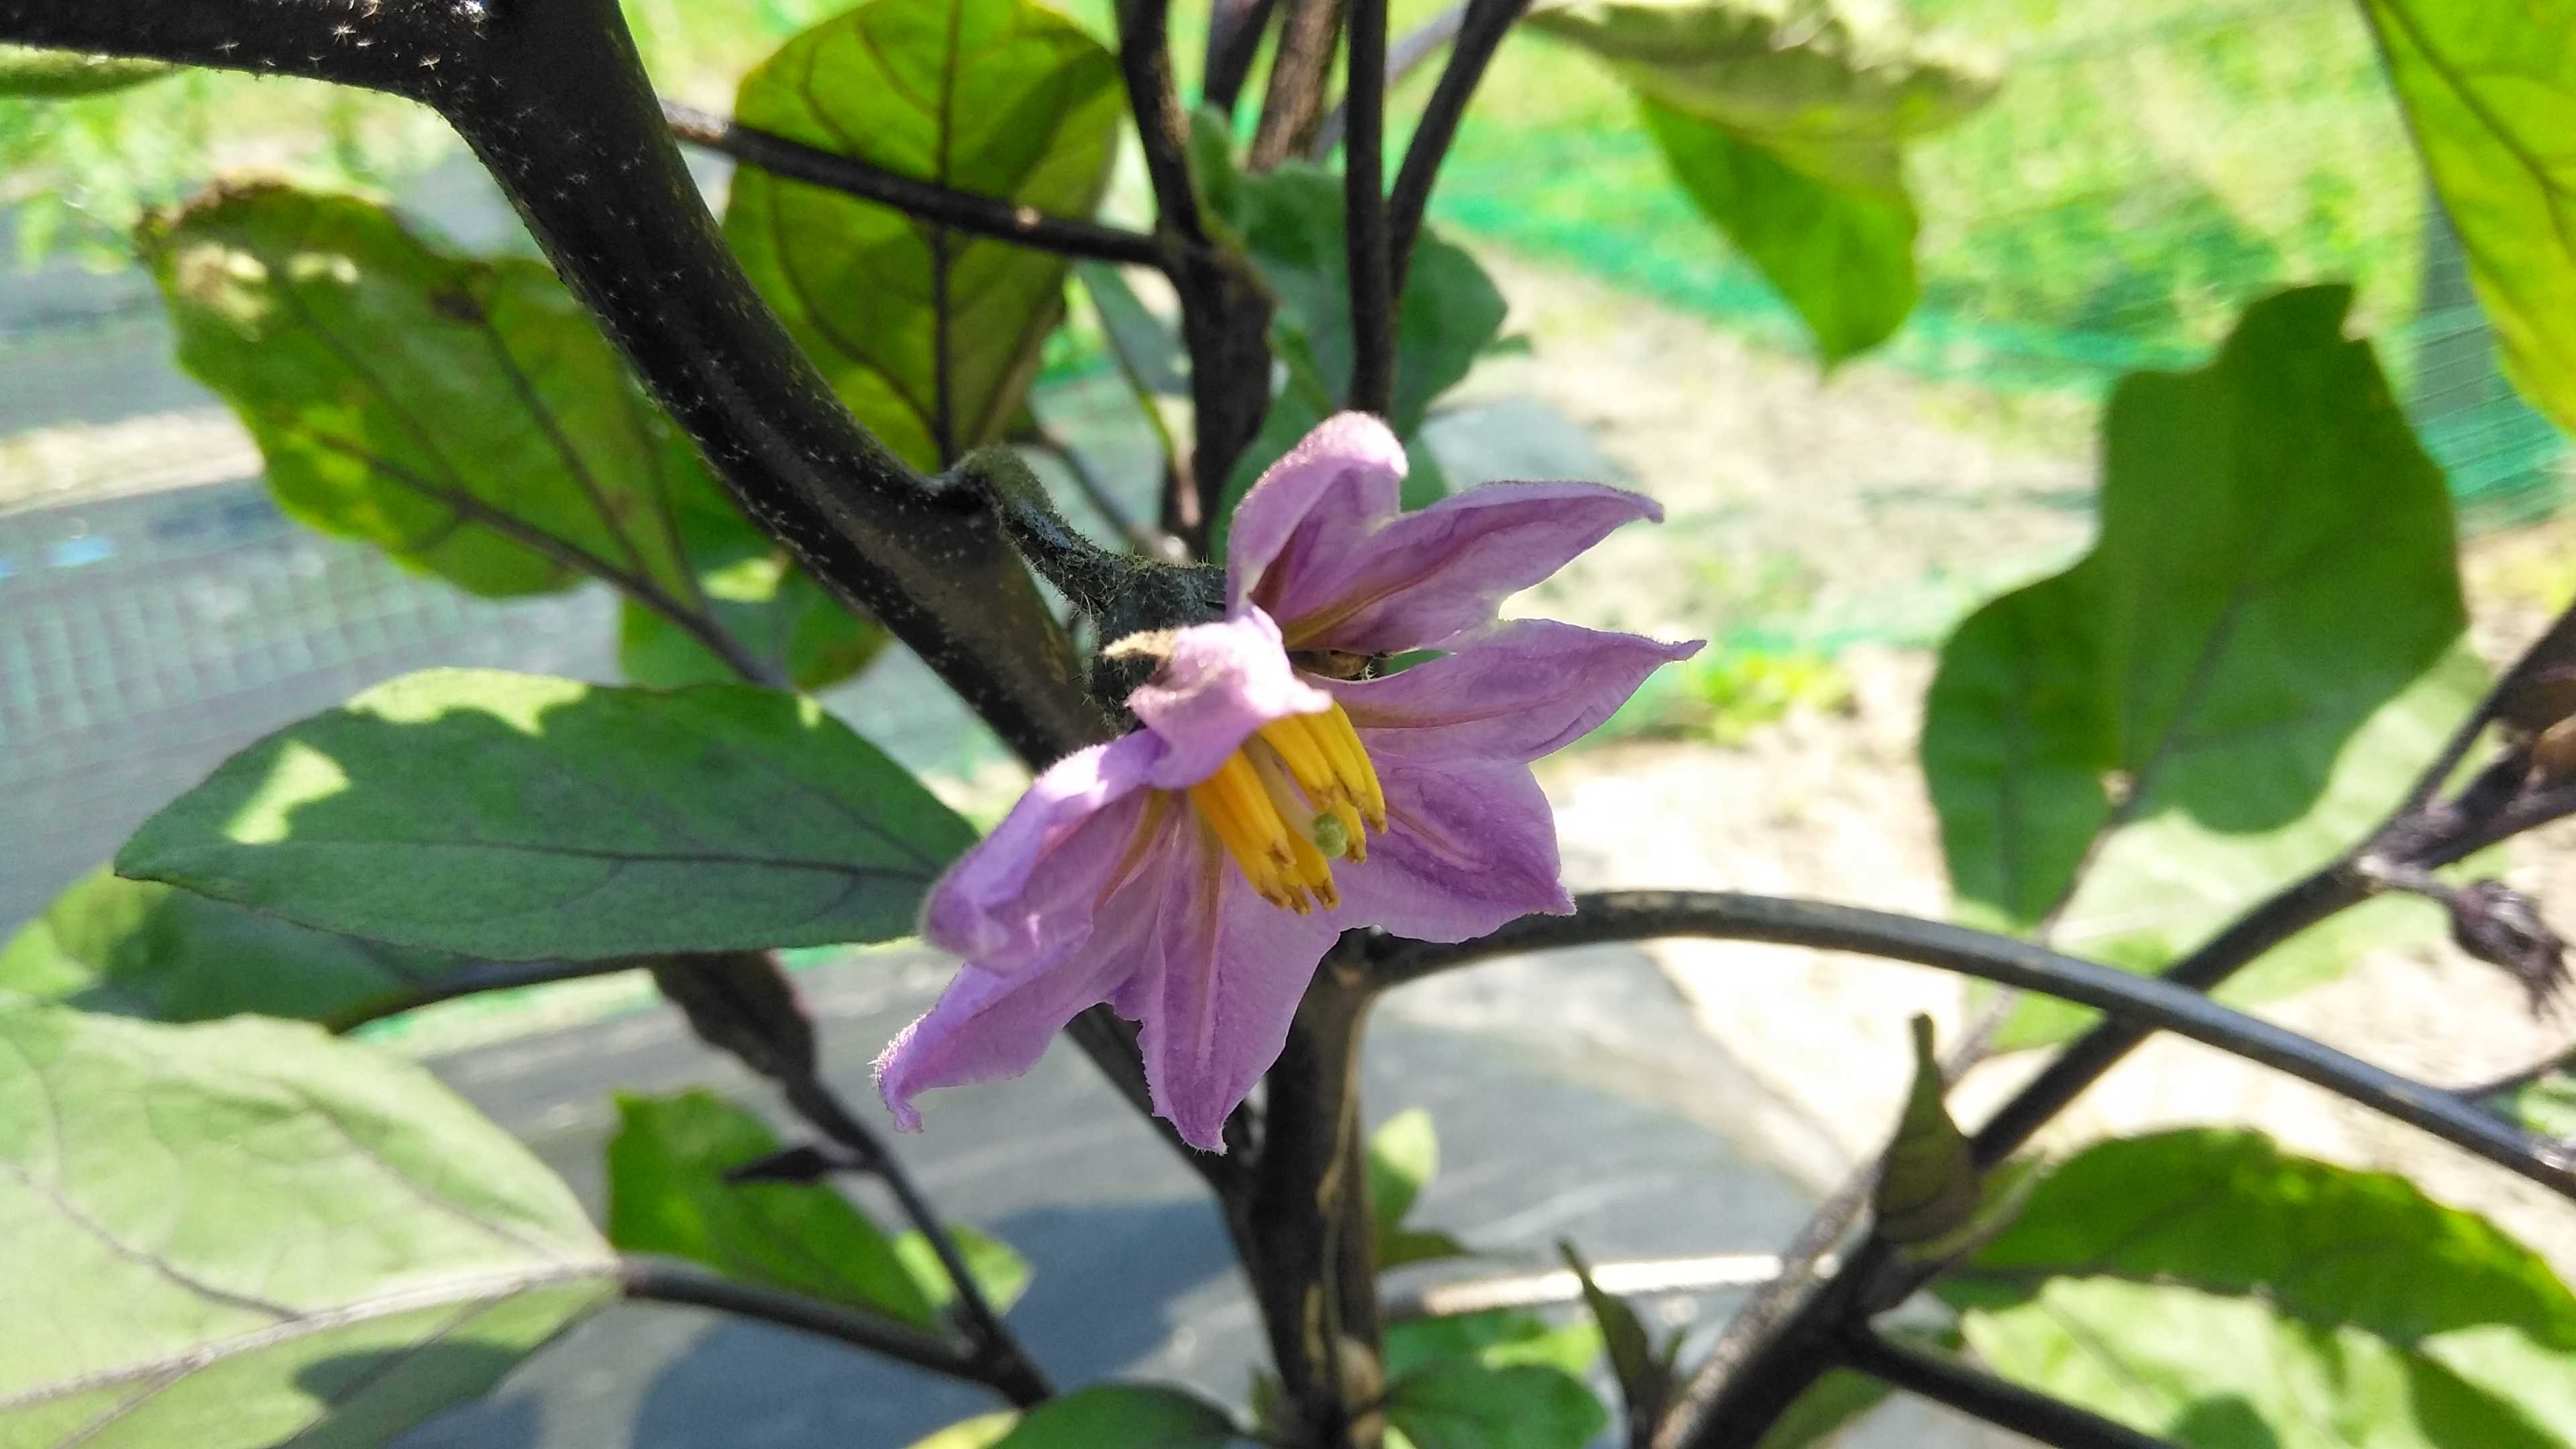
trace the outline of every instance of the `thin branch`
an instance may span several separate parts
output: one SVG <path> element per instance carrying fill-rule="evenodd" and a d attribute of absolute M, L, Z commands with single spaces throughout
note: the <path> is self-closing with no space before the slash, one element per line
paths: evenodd
<path fill-rule="evenodd" d="M 1376 979 L 1380 985 L 1399 984 L 1491 956 L 1568 945 L 1681 936 L 1757 941 L 1854 952 L 1940 968 L 2111 1012 L 2123 1036 L 2164 1029 L 2287 1073 L 2440 1138 L 2575 1200 L 2576 1157 L 2562 1146 L 2512 1128 L 2442 1091 L 2365 1063 L 2290 1030 L 2234 1011 L 2171 979 L 2133 974 L 2006 937 L 1941 923 L 1839 905 L 1729 893 L 1630 891 L 1582 895 L 1572 916 L 1525 917 L 1482 939 L 1455 945 L 1394 944 L 1382 953 Z"/>
<path fill-rule="evenodd" d="M 1856 1330 L 1840 1345 L 1843 1364 L 1891 1385 L 2057 1449 L 2175 1449 L 2169 1442 L 2149 1436 L 2070 1404 L 2005 1381 L 1960 1362 L 1900 1345 L 1868 1330 Z"/>
<path fill-rule="evenodd" d="M 1447 9 L 1395 41 L 1389 49 L 1384 70 L 1386 91 L 1392 92 L 1415 71 L 1454 40 L 1462 28 L 1469 7 L 1464 2 Z M 1347 97 L 1333 107 L 1319 127 L 1309 151 L 1311 157 L 1323 158 L 1341 144 L 1349 121 Z"/>
<path fill-rule="evenodd" d="M 959 1315 L 976 1348 L 972 1359 L 978 1374 L 1023 1407 L 1051 1397 L 1052 1388 L 987 1298 L 960 1251 L 946 1222 L 903 1165 L 818 1076 L 789 1077 L 780 1083 L 790 1106 L 817 1130 L 859 1156 L 888 1187 L 906 1218 L 922 1233 L 951 1282 Z"/>
<path fill-rule="evenodd" d="M 1342 22 L 1343 0 L 1284 0 L 1287 4 L 1258 127 L 1246 163 L 1255 172 L 1271 171 L 1290 156 L 1307 151 L 1321 116 L 1323 95 Z"/>
<path fill-rule="evenodd" d="M 1159 229 L 1193 246 L 1204 247 L 1207 237 L 1187 168 L 1188 120 L 1179 102 L 1169 48 L 1169 0 L 1118 0 L 1117 11 L 1121 65 L 1156 206 Z"/>
<path fill-rule="evenodd" d="M 2481 1082 L 2451 1089 L 2462 1099 L 2481 1103 L 2519 1092 L 2554 1074 L 2576 1071 L 2576 1048 L 2566 1048 L 2519 1069 Z"/>
<path fill-rule="evenodd" d="M 1395 317 L 1387 205 L 1383 190 L 1384 121 L 1388 0 L 1349 0 L 1348 51 L 1349 91 L 1349 145 L 1345 149 L 1345 231 L 1353 352 L 1348 407 L 1383 417 L 1390 413 L 1396 363 L 1394 339 Z"/>
<path fill-rule="evenodd" d="M 1201 106 L 1213 108 L 1231 125 L 1241 93 L 1275 9 L 1276 0 L 1216 0 L 1212 7 L 1204 61 Z"/>
<path fill-rule="evenodd" d="M 1570 1269 L 1553 1269 L 1457 1279 L 1427 1285 L 1387 1297 L 1383 1311 L 1390 1322 L 1573 1303 L 1582 1300 L 1581 1281 Z M 1783 1268 L 1782 1255 L 1758 1252 L 1600 1262 L 1592 1266 L 1594 1281 L 1604 1292 L 1626 1297 L 1693 1295 L 1761 1285 L 1775 1279 Z"/>
<path fill-rule="evenodd" d="M 982 1384 L 1010 1397 L 971 1355 L 949 1341 L 897 1320 L 755 1283 L 728 1278 L 681 1261 L 630 1256 L 619 1263 L 618 1281 L 628 1299 L 706 1308 L 815 1334 L 949 1377 Z"/>
<path fill-rule="evenodd" d="M 783 177 L 831 189 L 965 232 L 1053 253 L 1149 267 L 1169 273 L 1174 264 L 1170 249 L 1152 236 L 1086 220 L 1049 214 L 1030 206 L 900 174 L 860 160 L 741 123 L 716 113 L 664 98 L 659 106 L 672 134 L 678 139 Z"/>
<path fill-rule="evenodd" d="M 1531 0 L 1470 0 L 1449 59 L 1408 145 L 1389 202 L 1389 243 L 1394 291 L 1400 298 L 1433 188 L 1464 113 L 1502 39 L 1527 10 Z"/>

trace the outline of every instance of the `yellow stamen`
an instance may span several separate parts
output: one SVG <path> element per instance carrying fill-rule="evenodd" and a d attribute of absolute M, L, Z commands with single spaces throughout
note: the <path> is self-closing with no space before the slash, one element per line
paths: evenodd
<path fill-rule="evenodd" d="M 1298 862 L 1293 842 L 1299 838 L 1281 818 L 1249 761 L 1238 751 L 1208 779 L 1188 788 L 1191 800 L 1256 890 L 1273 904 L 1300 910 L 1304 901 L 1291 872 Z"/>
<path fill-rule="evenodd" d="M 1333 857 L 1364 863 L 1367 830 L 1386 828 L 1385 801 L 1376 773 L 1346 713 L 1336 704 L 1320 714 L 1284 717 L 1265 726 L 1208 779 L 1187 788 L 1188 795 L 1220 844 L 1259 894 L 1276 906 L 1306 915 L 1318 901 L 1329 910 L 1340 902 L 1329 863 Z"/>
<path fill-rule="evenodd" d="M 1249 741 L 1232 759 L 1248 763 L 1266 798 L 1283 822 L 1307 823 L 1312 819 L 1312 809 L 1301 799 L 1275 752 Z M 1297 885 L 1310 892 L 1329 909 L 1339 904 L 1327 860 L 1304 829 L 1287 828 L 1288 845 L 1294 859 L 1289 873 Z"/>
<path fill-rule="evenodd" d="M 1297 717 L 1314 739 L 1328 751 L 1334 763 L 1336 775 L 1356 799 L 1372 830 L 1383 831 L 1386 827 L 1386 807 L 1381 785 L 1366 751 L 1344 709 L 1337 701 L 1321 714 Z"/>

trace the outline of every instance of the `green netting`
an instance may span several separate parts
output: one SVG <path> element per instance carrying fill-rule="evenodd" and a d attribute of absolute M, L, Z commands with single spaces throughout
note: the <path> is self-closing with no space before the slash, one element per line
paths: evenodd
<path fill-rule="evenodd" d="M 2124 370 L 2186 365 L 2203 356 L 2246 302 L 2281 285 L 2334 278 L 2358 284 L 2357 325 L 2376 338 L 2428 448 L 2447 468 L 2466 517 L 2491 526 L 2549 512 L 2560 499 L 2565 441 L 2503 382 L 2456 243 L 2432 201 L 2360 20 L 2342 0 L 2104 4 L 2094 0 L 1912 0 L 1916 22 L 1981 43 L 1997 57 L 2004 84 L 1985 111 L 1918 150 L 1909 167 L 1923 215 L 1920 308 L 1879 356 L 1914 371 L 1994 388 L 2099 391 Z M 1803 347 L 1798 322 L 1756 273 L 1726 249 L 1668 179 L 1652 141 L 1623 119 L 1614 88 L 1550 46 L 1497 66 L 1494 100 L 1472 114 L 1434 201 L 1447 225 L 1710 317 L 1768 342 Z"/>

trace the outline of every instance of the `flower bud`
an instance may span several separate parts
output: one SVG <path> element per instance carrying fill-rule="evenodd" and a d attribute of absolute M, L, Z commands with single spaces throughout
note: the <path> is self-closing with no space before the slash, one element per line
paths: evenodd
<path fill-rule="evenodd" d="M 2564 962 L 2565 943 L 2542 918 L 2530 898 L 2496 880 L 2486 880 L 2473 883 L 2448 897 L 2453 939 L 2460 948 L 2476 958 L 2502 968 L 2525 988 L 2534 1014 L 2551 1004 L 2569 980 Z"/>

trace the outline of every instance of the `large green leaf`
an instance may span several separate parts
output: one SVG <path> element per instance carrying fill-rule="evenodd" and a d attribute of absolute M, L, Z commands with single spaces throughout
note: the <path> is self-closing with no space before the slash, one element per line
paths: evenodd
<path fill-rule="evenodd" d="M 1688 194 L 1802 314 L 1827 360 L 1839 360 L 1883 340 L 1911 309 L 1917 290 L 1912 248 L 1918 222 L 1902 176 L 1901 145 L 1959 121 L 1990 97 L 1995 81 L 1985 67 L 1885 24 L 1866 23 L 1825 0 L 1588 0 L 1533 10 L 1528 23 L 1594 52 L 1637 93 L 1650 129 Z"/>
<path fill-rule="evenodd" d="M 121 89 L 172 74 L 176 67 L 154 60 L 102 56 L 0 43 L 0 96 L 54 99 L 83 96 Z"/>
<path fill-rule="evenodd" d="M 1470 1357 L 1437 1361 L 1390 1384 L 1384 1400 L 1391 1446 L 1401 1440 L 1412 1449 L 1584 1449 L 1608 1424 L 1608 1410 L 1583 1382 L 1554 1367 L 1532 1364 L 1494 1367 Z"/>
<path fill-rule="evenodd" d="M 944 1229 L 959 1253 L 974 1284 L 994 1311 L 1006 1313 L 1026 1290 L 1035 1270 L 1009 1243 L 973 1228 L 951 1223 Z M 932 1308 L 945 1311 L 957 1300 L 957 1289 L 925 1233 L 909 1229 L 892 1239 L 892 1249 Z"/>
<path fill-rule="evenodd" d="M 2365 344 L 2342 336 L 2348 290 L 2327 286 L 2279 294 L 2250 308 L 2215 362 L 2191 373 L 2139 373 L 2120 383 L 2108 410 L 2099 543 L 2068 571 L 2003 596 L 1972 615 L 1947 642 L 1928 701 L 1922 753 L 1961 913 L 2004 929 L 2030 930 L 2064 897 L 2054 938 L 2071 949 L 2141 971 L 2165 965 L 2242 906 L 2342 849 L 2394 804 L 2414 769 L 2473 701 L 2482 671 L 2460 642 L 2465 620 L 2443 478 L 2408 433 Z M 2405 923 L 2431 929 L 2433 911 L 2390 901 L 2271 955 L 2222 993 L 2240 1002 L 2293 989 L 2340 969 L 2358 942 Z M 2031 1008 L 2006 1035 L 2006 1045 L 2046 1039 L 2081 1019 L 2064 1009 Z"/>
<path fill-rule="evenodd" d="M 255 743 L 145 824 L 118 854 L 119 873 L 178 885 L 326 930 L 499 960 L 576 959 L 881 940 L 909 933 L 926 887 L 973 837 L 971 829 L 902 770 L 808 700 L 736 685 L 662 693 L 483 670 L 431 670 L 391 681 Z"/>
<path fill-rule="evenodd" d="M 462 257 L 427 246 L 379 205 L 267 184 L 223 190 L 147 228 L 142 240 L 178 331 L 181 364 L 232 404 L 259 442 L 280 505 L 310 526 L 376 544 L 406 564 L 483 595 L 553 592 L 595 575 L 628 593 L 625 660 L 641 682 L 665 685 L 740 677 L 672 619 L 734 634 L 759 664 L 807 688 L 844 676 L 873 655 L 883 636 L 836 605 L 738 512 L 550 269 L 532 260 Z"/>
<path fill-rule="evenodd" d="M 474 965 L 470 958 L 396 947 L 317 930 L 162 884 L 121 879 L 103 868 L 71 886 L 0 948 L 0 989 L 96 1011 L 170 1021 L 203 1021 L 246 1012 L 340 1025 L 381 1013 L 436 987 L 441 979 Z"/>
<path fill-rule="evenodd" d="M 1062 315 L 1065 262 L 1044 252 L 971 236 L 833 191 L 745 167 L 735 175 L 724 228 L 751 278 L 859 418 L 911 463 L 931 469 L 1001 437 L 1033 379 L 1043 340 Z M 1060 214 L 1089 215 L 1108 179 L 1122 99 L 1115 60 L 1071 20 L 1030 0 L 870 0 L 797 36 L 743 80 L 735 108 L 738 121 L 894 172 Z"/>
<path fill-rule="evenodd" d="M 2394 83 L 2436 189 L 2464 245 L 2472 281 L 2501 342 L 2504 366 L 2522 392 L 2565 431 L 2576 432 L 2576 154 L 2564 140 L 2576 126 L 2576 53 L 2564 11 L 2541 3 L 2460 3 L 2456 0 L 2364 0 Z"/>
<path fill-rule="evenodd" d="M 1535 1315 L 1513 1309 L 1489 1311 L 1414 1319 L 1388 1326 L 1384 1342 L 1384 1371 L 1390 1379 L 1400 1378 L 1450 1359 L 1464 1359 L 1495 1369 L 1531 1365 L 1546 1366 L 1578 1379 L 1588 1373 L 1605 1348 L 1600 1328 L 1587 1318 L 1554 1327 Z"/>
<path fill-rule="evenodd" d="M 2182 1131 L 2100 1144 L 2064 1164 L 2039 1185 L 2018 1221 L 1939 1290 L 1962 1314 L 1967 1343 L 1998 1373 L 2199 1449 L 2334 1449 L 2365 1443 L 2376 1449 L 2560 1449 L 2576 1440 L 2576 1300 L 2539 1257 L 2477 1216 L 2434 1203 L 2404 1179 L 2286 1156 L 2259 1135 L 2222 1131 Z"/>
<path fill-rule="evenodd" d="M 374 1445 L 450 1403 L 482 1393 L 511 1365 L 613 1292 L 613 1259 L 566 1188 L 521 1147 L 417 1067 L 300 1026 L 249 1018 L 214 1025 L 168 1026 L 0 1000 L 0 1269 L 11 1350 L 0 1358 L 0 1443 L 123 1449 L 247 1449 L 279 1443 Z"/>
<path fill-rule="evenodd" d="M 609 1194 L 608 1237 L 620 1250 L 690 1258 L 735 1278 L 758 1281 L 884 1314 L 927 1328 L 937 1325 L 937 1313 L 885 1233 L 829 1185 L 770 1182 L 728 1183 L 726 1173 L 778 1151 L 781 1142 L 761 1119 L 701 1089 L 667 1097 L 619 1094 L 620 1129 L 607 1148 Z"/>

